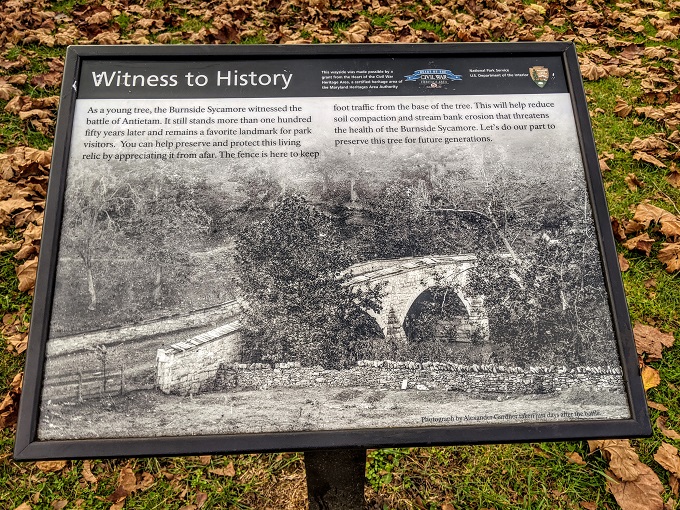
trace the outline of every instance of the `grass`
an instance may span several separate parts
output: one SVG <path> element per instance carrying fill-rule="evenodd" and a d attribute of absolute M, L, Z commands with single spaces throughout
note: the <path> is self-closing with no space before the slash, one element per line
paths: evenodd
<path fill-rule="evenodd" d="M 396 496 L 406 491 L 418 492 L 426 509 L 440 508 L 443 503 L 453 504 L 457 508 L 500 508 L 517 510 L 531 508 L 570 508 L 582 501 L 612 502 L 612 498 L 601 490 L 604 462 L 600 459 L 588 459 L 588 466 L 581 466 L 567 461 L 566 454 L 575 451 L 587 459 L 588 451 L 586 443 L 548 443 L 550 444 L 489 445 L 442 448 L 404 449 L 385 449 L 370 453 L 367 478 L 372 490 Z"/>
<path fill-rule="evenodd" d="M 417 20 L 412 22 L 410 26 L 415 30 L 424 30 L 435 33 L 439 37 L 443 39 L 447 36 L 443 33 L 443 26 L 441 23 L 437 23 L 423 20 Z"/>
<path fill-rule="evenodd" d="M 59 0 L 52 3 L 50 7 L 53 11 L 61 13 L 68 14 L 72 13 L 75 8 L 88 4 L 87 0 Z"/>
<path fill-rule="evenodd" d="M 267 40 L 265 35 L 262 30 L 253 36 L 245 37 L 241 40 L 241 44 L 266 44 Z M 303 33 L 303 37 L 305 37 L 304 35 Z"/>
<path fill-rule="evenodd" d="M 359 13 L 369 19 L 371 23 L 374 27 L 381 28 L 390 28 L 390 23 L 393 17 L 391 14 L 381 15 L 373 14 L 368 11 L 364 10 Z"/>

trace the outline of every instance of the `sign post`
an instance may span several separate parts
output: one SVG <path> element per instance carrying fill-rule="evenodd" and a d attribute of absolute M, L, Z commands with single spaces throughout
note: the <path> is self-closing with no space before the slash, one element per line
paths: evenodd
<path fill-rule="evenodd" d="M 364 508 L 364 492 L 366 461 L 366 451 L 362 449 L 348 449 L 346 450 L 325 450 L 305 451 L 304 456 L 308 492 L 309 510 L 355 510 Z"/>
<path fill-rule="evenodd" d="M 274 46 L 168 47 L 71 47 L 66 60 L 15 452 L 19 460 L 305 450 L 311 507 L 330 508 L 332 498 L 353 502 L 362 492 L 366 448 L 639 436 L 651 431 L 575 50 L 566 43 L 278 47 Z"/>

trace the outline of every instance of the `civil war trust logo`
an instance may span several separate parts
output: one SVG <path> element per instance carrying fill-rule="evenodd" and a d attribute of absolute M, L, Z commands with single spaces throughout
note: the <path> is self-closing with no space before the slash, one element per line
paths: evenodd
<path fill-rule="evenodd" d="M 546 85 L 549 79 L 549 69 L 545 67 L 541 66 L 535 66 L 530 68 L 529 69 L 529 74 L 531 78 L 535 84 L 542 88 Z"/>
<path fill-rule="evenodd" d="M 420 84 L 428 88 L 442 88 L 451 81 L 461 81 L 463 76 L 454 74 L 453 71 L 441 69 L 421 69 L 413 72 L 413 74 L 405 76 L 406 81 L 411 81 L 420 82 Z"/>

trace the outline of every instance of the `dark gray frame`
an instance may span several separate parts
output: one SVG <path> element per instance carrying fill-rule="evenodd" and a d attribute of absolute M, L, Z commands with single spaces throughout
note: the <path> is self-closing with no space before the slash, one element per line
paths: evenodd
<path fill-rule="evenodd" d="M 572 43 L 474 43 L 399 45 L 229 46 L 120 46 L 110 47 L 92 46 L 70 47 L 67 54 L 55 140 L 29 340 L 23 390 L 14 453 L 15 460 L 257 452 L 344 448 L 361 448 L 519 442 L 553 440 L 573 440 L 586 438 L 650 436 L 651 428 L 613 236 L 575 48 Z M 596 228 L 615 334 L 617 339 L 631 419 L 593 421 L 378 429 L 201 436 L 83 440 L 40 441 L 36 439 L 43 370 L 54 286 L 72 125 L 77 93 L 77 81 L 83 60 L 150 59 L 161 61 L 194 60 L 292 58 L 296 59 L 428 56 L 558 56 L 562 59 L 572 104 Z"/>

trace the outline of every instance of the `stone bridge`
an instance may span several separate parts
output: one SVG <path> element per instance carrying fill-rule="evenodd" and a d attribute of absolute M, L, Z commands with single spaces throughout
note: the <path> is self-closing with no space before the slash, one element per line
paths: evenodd
<path fill-rule="evenodd" d="M 437 286 L 445 286 L 453 288 L 464 308 L 467 315 L 459 327 L 457 337 L 459 341 L 470 341 L 474 335 L 482 340 L 489 340 L 489 323 L 482 296 L 464 293 L 470 272 L 478 263 L 475 255 L 453 255 L 381 260 L 374 260 L 353 265 L 342 273 L 351 277 L 345 284 L 355 287 L 371 287 L 381 283 L 384 296 L 380 313 L 367 311 L 378 323 L 386 337 L 406 340 L 404 323 L 411 308 L 419 297 L 430 288 Z"/>

